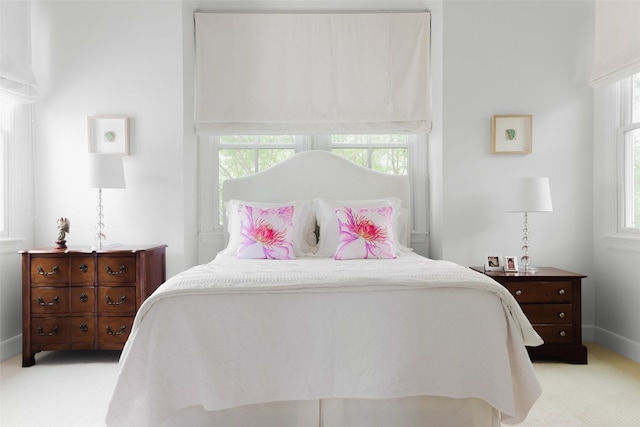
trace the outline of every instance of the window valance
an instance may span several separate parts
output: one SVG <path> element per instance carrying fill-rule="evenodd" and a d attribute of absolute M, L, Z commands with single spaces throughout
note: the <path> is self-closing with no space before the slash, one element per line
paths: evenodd
<path fill-rule="evenodd" d="M 31 45 L 31 25 L 30 2 L 10 1 L 11 2 L 0 2 L 0 93 L 9 95 L 21 102 L 34 102 L 37 98 L 37 83 L 32 70 Z"/>
<path fill-rule="evenodd" d="M 195 13 L 196 61 L 196 128 L 199 133 L 279 133 L 289 134 L 312 133 L 385 133 L 394 132 L 425 133 L 431 129 L 431 113 L 429 91 L 429 60 L 430 16 L 427 12 L 370 13 L 203 13 Z"/>
<path fill-rule="evenodd" d="M 599 86 L 610 83 L 640 72 L 640 1 L 625 1 L 595 0 L 595 42 L 594 65 L 590 83 L 594 86 Z"/>

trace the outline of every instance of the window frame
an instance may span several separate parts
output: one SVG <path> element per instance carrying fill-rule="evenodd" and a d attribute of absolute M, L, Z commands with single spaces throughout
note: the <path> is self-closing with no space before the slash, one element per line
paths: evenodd
<path fill-rule="evenodd" d="M 9 176 L 9 130 L 0 127 L 0 198 L 2 198 L 2 204 L 0 207 L 0 238 L 5 238 L 9 236 L 8 228 L 8 219 L 9 213 L 8 209 L 9 203 L 9 190 L 8 186 Z"/>
<path fill-rule="evenodd" d="M 632 80 L 634 76 L 630 76 L 618 82 L 616 86 L 618 110 L 617 115 L 616 144 L 617 158 L 617 180 L 616 184 L 617 190 L 617 233 L 623 236 L 640 238 L 640 223 L 630 227 L 629 222 L 633 222 L 634 210 L 634 159 L 633 144 L 629 144 L 626 137 L 627 133 L 640 129 L 640 117 L 637 122 L 632 122 Z"/>

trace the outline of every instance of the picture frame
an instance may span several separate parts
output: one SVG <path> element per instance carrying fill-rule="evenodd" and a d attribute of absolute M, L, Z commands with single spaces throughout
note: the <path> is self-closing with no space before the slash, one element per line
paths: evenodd
<path fill-rule="evenodd" d="M 505 256 L 504 259 L 504 271 L 507 272 L 518 272 L 518 258 L 515 256 Z"/>
<path fill-rule="evenodd" d="M 485 271 L 503 271 L 503 266 L 502 257 L 499 255 L 491 253 L 485 255 L 484 268 Z"/>
<path fill-rule="evenodd" d="M 528 154 L 532 153 L 532 123 L 533 119 L 532 115 L 493 115 L 491 122 L 491 154 Z"/>
<path fill-rule="evenodd" d="M 89 153 L 116 154 L 129 155 L 129 121 L 127 116 L 88 116 L 88 131 Z"/>

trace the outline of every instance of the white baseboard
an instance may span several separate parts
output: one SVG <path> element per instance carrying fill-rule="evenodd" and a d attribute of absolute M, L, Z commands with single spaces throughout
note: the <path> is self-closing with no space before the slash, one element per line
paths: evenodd
<path fill-rule="evenodd" d="M 631 340 L 602 328 L 596 327 L 595 329 L 594 342 L 607 348 L 623 356 L 640 363 L 640 343 Z"/>
<path fill-rule="evenodd" d="M 6 340 L 0 342 L 0 361 L 4 361 L 20 353 L 22 349 L 22 333 L 16 336 Z"/>

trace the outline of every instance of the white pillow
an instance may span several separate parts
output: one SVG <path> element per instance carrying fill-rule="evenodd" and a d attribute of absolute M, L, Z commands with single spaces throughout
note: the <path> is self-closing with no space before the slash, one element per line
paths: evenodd
<path fill-rule="evenodd" d="M 396 257 L 394 239 L 395 234 L 393 222 L 395 208 L 392 206 L 355 208 L 345 207 L 335 209 L 339 230 L 339 242 L 335 252 L 334 259 L 338 260 L 357 259 L 388 259 Z"/>
<path fill-rule="evenodd" d="M 334 200 L 323 198 L 318 198 L 314 199 L 313 209 L 315 213 L 320 231 L 319 241 L 316 256 L 323 257 L 333 257 L 339 242 L 339 230 L 337 218 L 335 210 L 338 208 L 350 207 L 351 208 L 372 208 L 390 206 L 394 208 L 394 232 L 392 237 L 394 244 L 394 253 L 398 254 L 404 249 L 398 240 L 398 232 L 403 228 L 400 219 L 404 218 L 406 222 L 406 215 L 401 215 L 401 199 L 394 197 L 389 198 L 368 200 Z"/>
<path fill-rule="evenodd" d="M 239 214 L 239 209 L 243 206 L 248 206 L 265 209 L 277 207 L 294 206 L 293 225 L 294 229 L 293 238 L 293 242 L 294 252 L 296 256 L 304 256 L 312 254 L 315 249 L 316 240 L 315 231 L 316 223 L 312 208 L 313 201 L 309 200 L 306 201 L 298 200 L 290 202 L 276 203 L 250 202 L 233 199 L 225 203 L 225 212 L 227 219 L 227 229 L 229 233 L 229 241 L 223 253 L 236 253 L 240 244 L 240 234 L 241 222 Z"/>

